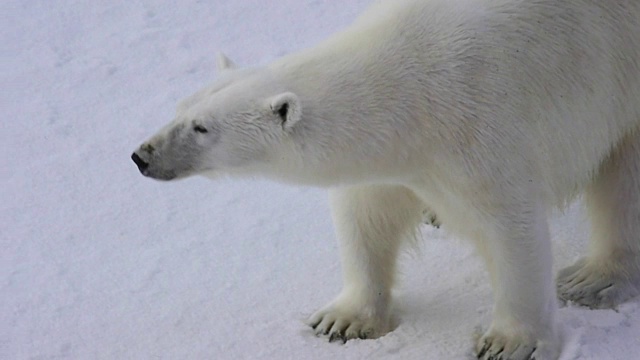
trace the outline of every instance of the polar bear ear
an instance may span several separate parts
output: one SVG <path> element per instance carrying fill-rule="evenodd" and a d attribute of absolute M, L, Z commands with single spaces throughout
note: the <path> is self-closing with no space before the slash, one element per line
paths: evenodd
<path fill-rule="evenodd" d="M 270 99 L 270 108 L 274 115 L 276 115 L 282 123 L 282 127 L 286 130 L 290 130 L 300 120 L 302 113 L 299 98 L 294 93 L 286 92 L 275 96 Z"/>
<path fill-rule="evenodd" d="M 217 56 L 217 69 L 219 72 L 223 72 L 223 71 L 235 69 L 236 67 L 235 63 L 227 57 L 224 53 L 220 52 Z"/>

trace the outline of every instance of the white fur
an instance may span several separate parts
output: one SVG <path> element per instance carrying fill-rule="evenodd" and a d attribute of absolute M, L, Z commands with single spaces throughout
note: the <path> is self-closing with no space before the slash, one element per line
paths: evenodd
<path fill-rule="evenodd" d="M 217 58 L 217 70 L 221 72 L 227 70 L 231 70 L 236 68 L 236 64 L 231 60 L 223 53 L 218 53 Z"/>
<path fill-rule="evenodd" d="M 551 206 L 563 206 L 585 189 L 593 226 L 590 255 L 559 274 L 560 297 L 594 307 L 610 307 L 640 293 L 640 20 L 640 2 L 633 0 L 401 0 L 379 2 L 347 29 L 311 49 L 287 56 L 259 69 L 233 69 L 226 57 L 218 62 L 224 72 L 218 82 L 187 99 L 179 109 L 176 119 L 135 153 L 149 165 L 142 173 L 163 180 L 197 174 L 260 174 L 280 181 L 330 187 L 332 210 L 339 239 L 345 286 L 338 298 L 309 318 L 315 329 L 334 338 L 375 337 L 390 331 L 389 312 L 397 255 L 403 239 L 410 238 L 422 219 L 421 213 L 427 204 L 450 231 L 474 240 L 486 260 L 495 296 L 494 321 L 475 348 L 480 359 L 500 355 L 505 359 L 556 359 L 560 348 L 555 320 L 556 294 L 551 271 L 551 250 L 546 214 Z M 284 117 L 272 108 L 283 100 L 291 103 Z M 210 132 L 193 134 L 194 125 L 205 126 Z"/>

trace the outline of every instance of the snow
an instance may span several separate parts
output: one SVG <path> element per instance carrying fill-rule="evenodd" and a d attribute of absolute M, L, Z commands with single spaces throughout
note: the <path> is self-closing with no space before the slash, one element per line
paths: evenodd
<path fill-rule="evenodd" d="M 283 54 L 310 46 L 349 23 L 370 1 L 279 0 L 157 1 L 92 0 L 37 1 L 5 0 L 1 3 L 2 78 L 0 248 L 0 359 L 329 359 L 333 358 L 470 359 L 473 333 L 490 322 L 491 293 L 482 264 L 470 245 L 425 225 L 421 252 L 404 255 L 402 283 L 397 292 L 397 329 L 380 339 L 336 344 L 314 336 L 303 320 L 340 290 L 340 266 L 325 191 L 281 185 L 257 179 L 208 181 L 199 177 L 173 183 L 158 183 L 142 177 L 128 157 L 135 147 L 172 117 L 176 101 L 215 79 L 215 53 L 222 50 L 241 65 L 263 64 Z M 566 344 L 562 359 L 627 359 L 640 352 L 640 301 L 636 298 L 615 311 L 565 307 L 560 310 Z M 583 253 L 588 232 L 583 210 L 578 203 L 551 221 L 557 267 L 568 265 Z"/>

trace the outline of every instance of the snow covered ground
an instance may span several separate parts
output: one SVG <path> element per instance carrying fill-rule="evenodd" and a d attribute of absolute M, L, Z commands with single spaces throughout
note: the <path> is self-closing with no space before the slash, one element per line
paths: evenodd
<path fill-rule="evenodd" d="M 397 330 L 377 340 L 353 341 L 343 346 L 316 338 L 302 320 L 337 294 L 340 287 L 340 266 L 324 190 L 284 186 L 255 179 L 210 181 L 198 177 L 175 183 L 158 183 L 142 177 L 128 157 L 140 141 L 171 119 L 176 101 L 215 79 L 215 52 L 224 51 L 241 65 L 263 64 L 283 54 L 310 46 L 351 21 L 370 0 L 220 0 L 216 1 L 122 0 L 5 0 L 0 4 L 2 61 L 1 70 L 2 97 L 0 131 L 0 359 L 388 359 L 470 359 L 473 332 L 489 323 L 491 296 L 486 273 L 469 244 L 449 237 L 445 231 L 424 227 L 422 252 L 404 256 L 402 283 L 397 294 Z M 563 308 L 560 313 L 567 344 L 561 359 L 632 359 L 640 353 L 640 300 L 636 299 L 615 310 L 592 311 L 582 308 Z M 581 207 L 576 205 L 552 221 L 557 268 L 569 264 L 581 254 L 588 232 Z"/>

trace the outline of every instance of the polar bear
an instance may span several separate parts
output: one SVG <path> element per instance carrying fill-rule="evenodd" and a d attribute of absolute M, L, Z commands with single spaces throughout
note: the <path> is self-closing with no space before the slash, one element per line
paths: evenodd
<path fill-rule="evenodd" d="M 344 285 L 338 297 L 310 317 L 309 323 L 317 332 L 333 339 L 376 338 L 390 331 L 390 306 L 398 253 L 422 221 L 425 207 L 432 209 L 451 233 L 473 240 L 486 262 L 495 299 L 493 322 L 475 344 L 475 354 L 482 359 L 556 359 L 562 346 L 555 319 L 558 297 L 594 308 L 609 308 L 640 294 L 640 20 L 640 2 L 633 0 L 404 0 L 378 2 L 350 26 L 315 47 L 282 57 L 263 67 L 238 68 L 225 56 L 219 58 L 220 78 L 212 85 L 187 98 L 178 107 L 176 118 L 131 155 L 143 175 L 164 181 L 195 175 L 261 175 L 279 181 L 329 188 L 332 213 L 339 240 Z M 549 208 L 562 207 L 583 192 L 592 222 L 590 254 L 559 274 L 556 288 L 553 284 L 551 247 L 547 218 Z"/>

